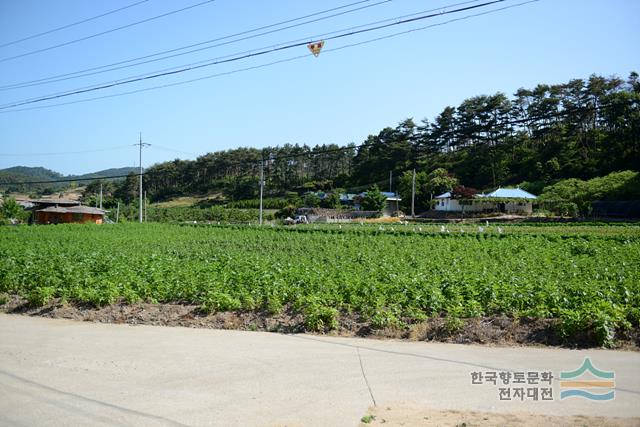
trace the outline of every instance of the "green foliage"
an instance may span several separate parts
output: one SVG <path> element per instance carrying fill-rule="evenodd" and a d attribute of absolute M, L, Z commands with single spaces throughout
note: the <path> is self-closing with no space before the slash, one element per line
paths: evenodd
<path fill-rule="evenodd" d="M 114 197 L 122 201 L 126 204 L 128 204 L 135 200 L 139 195 L 139 175 L 137 175 L 132 172 L 130 172 L 125 179 L 114 191 Z"/>
<path fill-rule="evenodd" d="M 304 312 L 305 318 L 304 322 L 306 330 L 318 332 L 325 332 L 338 328 L 338 322 L 337 320 L 338 312 L 335 308 L 323 306 L 314 303 L 305 308 Z"/>
<path fill-rule="evenodd" d="M 55 288 L 47 286 L 43 286 L 31 290 L 27 295 L 27 300 L 31 306 L 39 307 L 45 305 L 52 300 L 55 295 Z"/>
<path fill-rule="evenodd" d="M 445 317 L 445 329 L 454 334 L 468 317 L 498 315 L 559 318 L 558 334 L 570 345 L 586 335 L 596 345 L 611 346 L 617 332 L 640 324 L 640 225 L 598 225 L 593 223 L 501 225 L 501 234 L 493 224 L 479 231 L 477 225 L 459 225 L 450 233 L 442 233 L 439 225 L 381 227 L 355 224 L 285 227 L 149 224 L 96 225 L 69 224 L 27 227 L 3 227 L 0 231 L 0 295 L 20 295 L 36 306 L 47 305 L 53 298 L 99 306 L 122 300 L 130 304 L 138 301 L 196 304 L 205 312 L 236 310 L 264 310 L 277 315 L 285 308 L 300 314 L 306 330 L 327 331 L 339 327 L 339 313 L 355 313 L 370 321 L 372 328 L 401 327 L 429 316 Z"/>
<path fill-rule="evenodd" d="M 0 210 L 0 224 L 5 220 L 16 220 L 20 222 L 24 222 L 28 218 L 28 214 L 16 201 L 13 197 L 8 197 L 1 201 Z"/>
<path fill-rule="evenodd" d="M 402 322 L 398 318 L 395 313 L 391 310 L 386 310 L 380 309 L 375 312 L 371 318 L 371 326 L 375 329 L 380 329 L 392 327 L 398 327 L 402 326 Z"/>
<path fill-rule="evenodd" d="M 435 196 L 436 195 L 441 194 L 452 189 L 458 185 L 458 180 L 454 177 L 449 174 L 446 170 L 442 168 L 438 168 L 431 172 L 427 177 L 427 181 L 425 186 L 423 190 L 426 194 L 427 191 Z"/>
<path fill-rule="evenodd" d="M 277 211 L 274 215 L 274 217 L 278 219 L 282 219 L 287 218 L 287 217 L 292 218 L 295 216 L 296 208 L 293 206 L 287 206 Z"/>
<path fill-rule="evenodd" d="M 382 211 L 386 204 L 386 195 L 382 194 L 378 186 L 375 185 L 369 189 L 362 200 L 362 209 L 366 211 Z"/>
<path fill-rule="evenodd" d="M 416 171 L 415 202 L 415 208 L 417 212 L 422 212 L 430 209 L 431 198 L 450 190 L 458 185 L 458 180 L 442 168 L 437 168 L 430 173 L 423 171 Z M 404 209 L 409 209 L 411 205 L 412 183 L 413 175 L 412 171 L 406 171 L 401 177 L 398 185 L 399 193 L 403 199 L 402 204 Z"/>
<path fill-rule="evenodd" d="M 233 223 L 244 223 L 257 222 L 260 212 L 256 209 L 245 209 L 227 208 L 220 206 L 214 206 L 210 208 L 184 207 L 149 207 L 147 214 L 148 221 L 157 222 L 210 222 Z M 137 213 L 137 207 L 128 211 L 123 211 L 130 219 L 135 220 Z M 273 219 L 273 215 L 266 215 L 265 220 Z"/>
<path fill-rule="evenodd" d="M 263 209 L 281 209 L 293 203 L 290 198 L 279 198 L 271 197 L 269 198 L 263 198 Z M 258 199 L 237 200 L 228 203 L 224 206 L 228 208 L 241 209 L 259 209 L 260 203 L 259 197 Z"/>
<path fill-rule="evenodd" d="M 416 169 L 416 208 L 418 212 L 428 209 L 431 195 L 446 191 L 455 186 L 455 179 L 467 186 L 482 189 L 526 183 L 527 189 L 537 195 L 546 186 L 569 179 L 585 182 L 618 171 L 638 171 L 640 152 L 638 133 L 640 126 L 640 94 L 637 73 L 630 73 L 627 79 L 594 75 L 557 84 L 539 84 L 530 89 L 521 88 L 511 97 L 501 93 L 468 97 L 458 105 L 444 106 L 440 114 L 419 124 L 409 117 L 394 126 L 380 125 L 382 129 L 360 141 L 365 146 L 325 144 L 313 146 L 286 144 L 282 146 L 260 148 L 241 148 L 204 154 L 193 160 L 174 160 L 157 164 L 147 169 L 143 183 L 151 201 L 180 195 L 217 194 L 234 201 L 255 200 L 258 194 L 261 159 L 266 159 L 266 190 L 271 196 L 288 192 L 333 191 L 336 187 L 364 188 L 372 183 L 386 182 L 390 170 L 397 174 Z M 62 175 L 40 168 L 17 167 L 0 171 L 0 189 L 37 193 L 59 191 L 63 184 L 3 185 L 6 181 L 54 180 Z M 572 198 L 571 186 L 567 185 L 562 198 L 553 195 L 552 199 L 576 203 L 581 212 L 588 212 L 588 201 L 603 194 L 601 183 L 607 195 L 611 183 L 596 182 L 587 189 L 584 197 Z M 136 197 L 138 190 L 136 174 L 118 183 L 113 198 L 129 205 Z M 405 210 L 411 203 L 411 172 L 402 175 L 396 186 L 402 196 Z M 286 205 L 301 206 L 300 200 L 289 200 Z M 612 201 L 631 196 L 618 193 Z M 231 207 L 256 208 L 246 204 Z M 574 183 L 578 190 L 583 191 L 578 181 Z M 282 209 L 284 204 L 272 209 Z"/>
<path fill-rule="evenodd" d="M 321 199 L 316 193 L 310 192 L 304 196 L 304 206 L 310 208 L 319 207 L 320 205 Z"/>
<path fill-rule="evenodd" d="M 206 313 L 222 311 L 232 311 L 240 309 L 242 306 L 240 299 L 233 297 L 227 293 L 216 291 L 211 291 L 205 296 L 201 306 L 201 310 Z"/>
<path fill-rule="evenodd" d="M 444 327 L 445 331 L 450 335 L 454 335 L 461 331 L 464 325 L 464 320 L 454 316 L 448 316 L 445 318 Z"/>
<path fill-rule="evenodd" d="M 569 217 L 574 218 L 578 216 L 579 212 L 577 204 L 572 202 L 560 200 L 539 200 L 534 203 L 534 206 L 536 209 L 546 211 L 554 215 L 564 217 Z"/>
<path fill-rule="evenodd" d="M 339 209 L 341 206 L 339 194 L 334 192 L 335 193 L 330 193 L 326 195 L 324 199 L 322 199 L 320 203 L 320 207 L 330 209 Z"/>
<path fill-rule="evenodd" d="M 595 344 L 602 347 L 612 347 L 615 343 L 616 328 L 626 329 L 632 325 L 625 318 L 624 311 L 615 305 L 607 301 L 594 301 L 587 304 L 578 310 L 561 310 L 561 321 L 558 325 L 558 330 L 559 334 L 564 341 L 569 344 L 576 340 L 576 337 L 582 337 L 582 340 L 592 341 Z"/>
<path fill-rule="evenodd" d="M 640 173 L 632 171 L 624 171 L 622 172 L 615 172 L 602 177 L 595 178 L 585 181 L 574 178 L 560 181 L 550 186 L 546 187 L 540 197 L 541 200 L 561 201 L 570 202 L 576 204 L 580 213 L 586 214 L 590 211 L 591 202 L 598 200 L 635 200 L 640 199 Z"/>

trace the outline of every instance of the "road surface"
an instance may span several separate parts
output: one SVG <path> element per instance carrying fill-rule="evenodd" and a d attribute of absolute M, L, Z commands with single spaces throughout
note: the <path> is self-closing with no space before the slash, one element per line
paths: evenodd
<path fill-rule="evenodd" d="M 640 417 L 640 354 L 636 352 L 597 350 L 577 350 L 517 347 L 513 348 L 269 333 L 147 326 L 112 325 L 0 314 L 0 425 L 32 426 L 81 425 L 103 426 L 120 425 L 180 426 L 186 425 L 263 426 L 354 426 L 370 410 L 408 405 L 419 408 L 473 410 L 497 413 L 530 412 L 535 414 Z M 615 372 L 615 400 L 595 402 L 582 398 L 558 400 L 559 386 L 557 378 L 553 380 L 554 401 L 499 401 L 498 388 L 491 384 L 471 385 L 471 373 L 493 371 L 552 371 L 554 375 L 579 368 L 587 356 L 596 368 Z"/>

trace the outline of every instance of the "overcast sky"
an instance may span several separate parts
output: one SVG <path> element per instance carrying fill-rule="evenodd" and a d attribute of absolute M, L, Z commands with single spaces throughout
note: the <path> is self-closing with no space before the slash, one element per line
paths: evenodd
<path fill-rule="evenodd" d="M 544 0 L 342 50 L 331 49 L 523 2 L 510 0 L 494 5 L 328 41 L 317 59 L 303 46 L 159 78 L 17 107 L 21 109 L 71 102 L 180 82 L 303 56 L 291 61 L 201 80 L 193 83 L 86 102 L 24 111 L 0 110 L 0 168 L 19 165 L 43 166 L 65 174 L 78 174 L 114 167 L 137 165 L 138 131 L 152 146 L 144 151 L 144 166 L 178 157 L 192 159 L 202 153 L 244 146 L 259 147 L 289 143 L 361 143 L 368 135 L 407 118 L 432 118 L 448 105 L 456 105 L 468 97 L 500 91 L 510 95 L 520 87 L 532 87 L 539 83 L 561 83 L 573 78 L 587 78 L 591 73 L 626 78 L 631 70 L 640 71 L 638 41 L 640 37 L 640 0 Z M 295 40 L 314 40 L 318 35 L 435 8 L 447 11 L 484 2 L 466 2 L 461 6 L 445 8 L 457 1 L 394 0 L 385 2 L 370 0 L 331 13 L 367 7 L 344 15 L 160 61 L 59 82 L 7 90 L 7 86 L 93 68 L 198 43 L 357 2 L 351 1 L 218 0 L 121 30 L 18 58 L 9 58 L 54 46 L 203 2 L 197 0 L 151 0 L 70 28 L 0 47 L 0 105 L 5 105 L 210 59 L 219 58 Z M 0 46 L 11 42 L 133 4 L 141 0 L 88 1 L 84 0 L 0 0 Z M 293 25 L 332 14 L 328 13 L 288 24 Z M 88 153 L 69 153 L 88 150 L 104 150 Z M 237 37 L 217 42 L 233 42 Z"/>

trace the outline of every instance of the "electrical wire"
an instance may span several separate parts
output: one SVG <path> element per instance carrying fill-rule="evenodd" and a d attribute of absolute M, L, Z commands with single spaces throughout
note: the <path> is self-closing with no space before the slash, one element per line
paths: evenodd
<path fill-rule="evenodd" d="M 0 114 L 5 113 L 18 112 L 50 108 L 81 103 L 110 98 L 117 97 L 182 85 L 252 70 L 258 69 L 305 58 L 309 58 L 309 54 L 304 54 L 263 64 L 228 71 L 209 75 L 184 81 L 177 82 L 108 95 L 60 103 L 18 109 L 2 110 L 10 107 L 0 107 Z M 334 48 L 324 49 L 323 54 L 371 43 L 411 33 L 449 24 L 455 22 L 466 20 L 472 18 L 489 14 L 504 10 L 521 6 L 539 1 L 540 0 L 531 0 L 484 12 L 453 19 L 421 27 L 355 43 Z"/>
<path fill-rule="evenodd" d="M 16 59 L 51 50 L 66 46 L 90 39 L 118 31 L 145 23 L 184 11 L 216 1 L 217 0 L 205 0 L 205 1 L 182 8 L 168 12 L 128 24 L 90 35 L 55 45 L 8 57 L 0 58 L 0 63 Z"/>
<path fill-rule="evenodd" d="M 309 21 L 260 34 L 219 44 L 181 53 L 141 62 L 120 67 L 111 68 L 106 70 L 88 73 L 66 78 L 46 81 L 41 83 L 24 86 L 15 87 L 17 88 L 28 87 L 84 77 L 136 66 L 184 55 L 207 49 L 223 46 L 263 35 L 272 33 L 318 21 L 376 6 L 393 1 L 391 0 L 383 0 L 376 3 Z M 291 43 L 305 41 L 306 43 L 309 39 L 308 37 L 303 39 L 299 39 L 292 41 L 236 53 L 196 62 L 172 67 L 154 71 L 153 73 L 157 73 L 174 70 L 223 59 L 259 51 L 265 49 L 270 49 Z M 111 83 L 133 78 L 148 76 L 150 72 L 127 77 L 105 83 Z M 82 87 L 77 90 L 93 88 L 101 84 L 94 84 L 93 85 Z M 61 91 L 52 95 L 63 94 L 68 91 Z M 16 88 L 0 89 L 1 90 L 11 90 Z"/>
<path fill-rule="evenodd" d="M 88 22 L 125 10 L 149 1 L 150 0 L 142 0 L 135 3 L 113 10 L 88 18 L 59 27 L 29 36 L 3 44 L 0 44 L 0 48 L 1 48 L 19 43 L 56 32 L 66 29 Z"/>
<path fill-rule="evenodd" d="M 195 66 L 187 67 L 176 70 L 153 74 L 144 77 L 140 77 L 101 85 L 86 89 L 75 90 L 60 94 L 50 95 L 23 101 L 17 101 L 0 107 L 0 109 L 5 109 L 28 104 L 50 100 L 113 87 L 125 84 L 177 74 L 202 68 L 236 61 L 302 46 L 308 44 L 305 42 L 301 42 L 236 57 L 224 60 L 211 62 Z M 488 2 L 447 11 L 410 18 L 390 23 L 340 34 L 326 38 L 325 41 L 334 40 L 355 35 L 391 27 L 393 26 L 406 24 L 443 15 L 465 11 L 504 2 L 506 0 L 494 0 Z"/>
<path fill-rule="evenodd" d="M 220 44 L 151 60 L 119 67 L 114 67 L 121 65 L 187 49 L 228 39 L 249 34 L 266 29 L 275 27 L 308 18 L 342 9 L 371 1 L 372 0 L 361 0 L 349 4 L 324 10 L 299 17 L 290 19 L 225 36 L 151 54 L 109 64 L 82 70 L 34 80 L 2 86 L 0 86 L 0 90 L 8 90 L 45 84 L 68 80 L 136 66 L 204 50 L 246 40 L 268 34 L 334 17 L 386 3 L 392 0 L 387 0 L 348 11 L 290 26 L 272 31 L 266 32 Z M 473 0 L 465 3 L 476 2 L 480 0 Z M 92 72 L 98 70 L 104 70 L 102 71 Z"/>

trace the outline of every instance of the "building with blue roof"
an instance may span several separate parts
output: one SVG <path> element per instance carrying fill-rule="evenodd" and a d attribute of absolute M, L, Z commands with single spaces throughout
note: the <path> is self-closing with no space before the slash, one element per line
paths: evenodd
<path fill-rule="evenodd" d="M 499 212 L 511 214 L 517 214 L 528 215 L 532 214 L 533 208 L 533 200 L 538 198 L 534 195 L 519 188 L 500 188 L 488 194 L 477 194 L 473 199 L 462 202 L 461 200 L 453 198 L 451 192 L 444 193 L 435 197 L 435 210 L 447 212 Z"/>
<path fill-rule="evenodd" d="M 483 197 L 492 198 L 517 199 L 536 199 L 536 196 L 519 188 L 499 188 Z"/>

